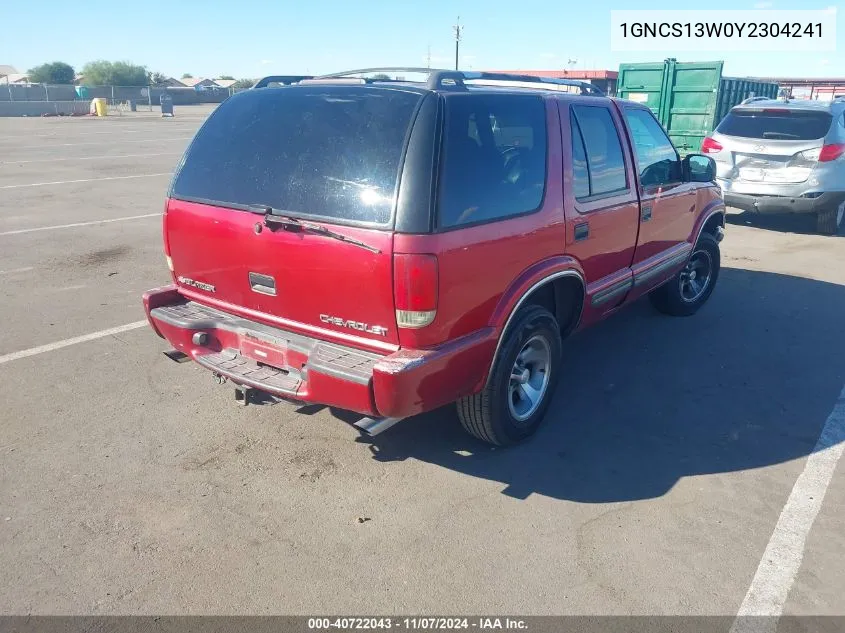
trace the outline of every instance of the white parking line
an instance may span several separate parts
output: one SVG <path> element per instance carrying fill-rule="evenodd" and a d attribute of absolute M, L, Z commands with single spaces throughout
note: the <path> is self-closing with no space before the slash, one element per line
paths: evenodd
<path fill-rule="evenodd" d="M 34 269 L 33 267 L 23 267 L 21 268 L 12 269 L 6 270 L 0 270 L 0 275 L 12 274 L 30 271 Z"/>
<path fill-rule="evenodd" d="M 171 155 L 178 155 L 184 152 L 163 152 L 161 153 L 135 154 L 117 155 L 104 155 L 89 157 L 52 158 L 46 159 L 24 160 L 20 161 L 14 160 L 10 160 L 0 161 L 0 165 L 24 164 L 35 163 L 63 161 L 78 161 L 101 160 L 127 158 L 164 156 Z"/>
<path fill-rule="evenodd" d="M 50 134 L 6 135 L 0 136 L 0 141 L 19 139 L 46 138 L 46 139 L 69 138 L 73 138 L 78 133 L 80 139 L 90 135 L 108 134 L 113 135 L 117 133 L 139 134 L 147 132 L 160 131 L 150 127 L 138 128 L 130 128 L 123 126 L 116 126 L 113 130 L 85 130 L 81 128 L 71 129 L 67 129 Z M 185 123 L 182 127 L 174 128 L 170 128 L 184 133 L 197 126 Z"/>
<path fill-rule="evenodd" d="M 789 593 L 801 565 L 807 537 L 821 507 L 828 487 L 845 447 L 845 386 L 826 421 L 815 446 L 795 484 L 779 518 L 757 570 L 731 629 L 731 633 L 774 633 Z"/>
<path fill-rule="evenodd" d="M 152 213 L 143 215 L 106 219 L 84 222 L 61 225 L 38 227 L 8 231 L 4 232 L 0 232 L 0 236 L 9 235 L 15 235 L 43 231 L 94 225 L 108 223 L 133 220 L 154 217 L 160 217 L 162 213 Z"/>
<path fill-rule="evenodd" d="M 148 324 L 147 320 L 143 320 L 112 328 L 40 346 L 7 354 L 0 357 L 0 365 L 16 360 L 64 348 L 73 345 L 140 328 Z"/>
<path fill-rule="evenodd" d="M 162 172 L 164 173 L 147 174 L 120 176 L 97 178 L 72 180 L 22 184 L 16 185 L 6 185 L 0 186 L 0 189 L 10 189 L 34 187 L 68 184 L 87 182 L 94 182 L 114 180 L 132 179 L 163 176 L 170 176 L 172 172 Z"/>
<path fill-rule="evenodd" d="M 75 146 L 110 145 L 115 145 L 114 141 L 106 142 L 92 142 L 70 143 L 46 143 L 42 145 L 17 147 L 16 150 L 51 150 L 56 147 Z M 118 142 L 122 144 L 135 143 L 165 142 L 190 139 L 194 136 L 181 136 L 179 137 L 166 137 L 154 139 L 122 139 Z"/>

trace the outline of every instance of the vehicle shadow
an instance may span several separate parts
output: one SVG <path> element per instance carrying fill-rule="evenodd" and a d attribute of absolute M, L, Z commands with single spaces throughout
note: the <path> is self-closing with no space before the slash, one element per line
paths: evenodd
<path fill-rule="evenodd" d="M 761 214 L 735 210 L 735 212 L 726 214 L 726 220 L 728 224 L 753 227 L 780 232 L 808 235 L 819 235 L 816 226 L 816 216 L 812 214 L 791 214 L 775 215 Z M 845 237 L 845 226 L 843 226 L 835 237 Z"/>
<path fill-rule="evenodd" d="M 358 438 L 368 444 L 375 460 L 399 461 L 411 458 L 507 485 L 502 493 L 521 499 L 535 493 L 589 504 L 654 498 L 665 494 L 681 477 L 764 467 L 809 455 L 845 381 L 845 287 L 797 277 L 723 267 L 719 285 L 708 304 L 690 319 L 661 316 L 645 300 L 572 337 L 564 346 L 564 377 L 556 392 L 546 423 L 530 441 L 509 449 L 496 449 L 469 437 L 462 431 L 452 406 L 404 421 L 379 436 Z"/>

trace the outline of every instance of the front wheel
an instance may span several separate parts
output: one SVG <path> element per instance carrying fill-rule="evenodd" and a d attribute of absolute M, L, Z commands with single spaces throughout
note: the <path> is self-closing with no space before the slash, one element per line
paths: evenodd
<path fill-rule="evenodd" d="M 720 272 L 720 253 L 719 244 L 715 237 L 708 233 L 703 233 L 683 269 L 665 284 L 652 291 L 649 296 L 653 305 L 661 312 L 674 316 L 689 316 L 695 313 L 709 298 L 715 287 Z"/>
<path fill-rule="evenodd" d="M 818 213 L 817 218 L 817 232 L 824 235 L 834 235 L 838 233 L 845 220 L 845 201 L 836 208 L 826 210 Z"/>
<path fill-rule="evenodd" d="M 517 443 L 534 433 L 544 418 L 560 375 L 561 355 L 561 336 L 558 322 L 548 310 L 539 306 L 528 306 L 518 314 L 513 325 L 506 334 L 487 384 L 481 392 L 457 401 L 458 416 L 465 431 L 486 442 L 501 446 Z"/>

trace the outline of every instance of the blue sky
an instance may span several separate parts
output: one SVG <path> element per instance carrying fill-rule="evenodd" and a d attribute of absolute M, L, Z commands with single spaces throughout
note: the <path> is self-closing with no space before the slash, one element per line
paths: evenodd
<path fill-rule="evenodd" d="M 568 67 L 616 70 L 620 62 L 657 61 L 673 55 L 683 61 L 725 60 L 725 74 L 735 76 L 756 75 L 845 76 L 845 32 L 841 0 L 810 0 L 761 2 L 757 0 L 711 1 L 707 9 L 822 9 L 837 6 L 838 51 L 822 53 L 722 53 L 718 51 L 680 54 L 671 52 L 614 53 L 609 50 L 610 9 L 688 9 L 684 3 L 659 0 L 566 2 L 559 0 L 429 0 L 425 5 L 393 0 L 262 1 L 258 0 L 140 0 L 128 2 L 117 0 L 10 0 L 3 9 L 3 32 L 0 41 L 0 64 L 10 64 L 22 71 L 45 61 L 64 60 L 79 68 L 92 59 L 127 60 L 170 75 L 216 76 L 223 74 L 251 78 L 267 74 L 319 73 L 377 65 L 424 65 L 429 47 L 433 66 L 451 67 L 455 61 L 451 26 L 459 14 L 464 28 L 460 62 L 465 69 L 547 69 L 567 67 L 569 60 L 578 60 Z"/>

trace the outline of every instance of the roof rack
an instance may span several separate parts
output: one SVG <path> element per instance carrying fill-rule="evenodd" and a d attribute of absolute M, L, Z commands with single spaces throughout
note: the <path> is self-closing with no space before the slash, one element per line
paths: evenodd
<path fill-rule="evenodd" d="M 378 81 L 406 81 L 408 80 L 389 79 L 369 77 L 355 77 L 355 75 L 372 74 L 403 73 L 410 73 L 429 74 L 437 71 L 429 68 L 413 67 L 378 67 L 374 68 L 369 68 L 350 70 L 317 76 L 312 79 L 317 80 L 330 80 L 359 79 L 366 83 L 372 83 Z"/>
<path fill-rule="evenodd" d="M 261 88 L 268 87 L 270 84 L 275 83 L 285 85 L 291 85 L 307 79 L 311 79 L 313 76 L 280 76 L 270 75 L 262 78 L 255 83 L 252 88 Z"/>
<path fill-rule="evenodd" d="M 475 72 L 463 72 L 464 81 L 470 81 L 479 83 L 495 85 L 496 82 L 513 82 L 537 84 L 535 87 L 539 89 L 557 90 L 561 86 L 578 88 L 581 95 L 605 96 L 604 92 L 589 82 L 577 80 L 560 78 L 548 78 L 531 75 L 525 75 L 505 73 Z"/>
<path fill-rule="evenodd" d="M 578 80 L 547 78 L 530 75 L 499 73 L 449 70 L 414 67 L 379 67 L 345 71 L 321 76 L 313 78 L 317 80 L 351 78 L 355 75 L 378 73 L 416 73 L 429 75 L 425 86 L 431 90 L 446 89 L 466 89 L 467 84 L 494 85 L 498 83 L 511 84 L 515 82 L 532 84 L 532 88 L 552 90 L 559 90 L 559 86 L 576 87 L 582 95 L 604 96 L 605 93 L 590 83 Z M 369 83 L 386 80 L 376 78 L 364 78 L 365 82 Z"/>

